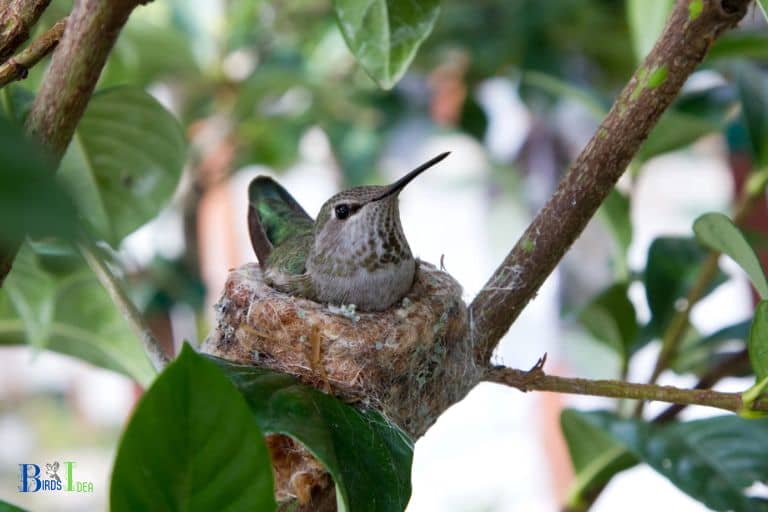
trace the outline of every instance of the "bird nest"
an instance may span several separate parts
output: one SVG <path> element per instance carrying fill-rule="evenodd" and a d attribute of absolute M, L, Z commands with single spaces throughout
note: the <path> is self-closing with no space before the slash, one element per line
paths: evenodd
<path fill-rule="evenodd" d="M 465 391 L 463 384 L 473 377 L 465 375 L 474 369 L 470 347 L 463 343 L 467 326 L 467 309 L 461 298 L 461 287 L 449 274 L 421 261 L 411 291 L 398 304 L 384 312 L 357 312 L 353 306 L 343 307 L 330 306 L 278 292 L 264 282 L 258 265 L 252 262 L 230 272 L 222 297 L 216 306 L 217 327 L 203 345 L 202 351 L 238 363 L 256 366 L 294 375 L 302 381 L 347 401 L 378 409 L 412 436 L 418 437 L 431 425 L 446 404 L 458 400 Z"/>
<path fill-rule="evenodd" d="M 415 438 L 423 434 L 447 406 L 459 400 L 467 392 L 467 382 L 476 382 L 476 368 L 472 361 L 471 347 L 466 341 L 468 311 L 461 297 L 461 286 L 448 274 L 420 261 L 412 289 L 398 304 L 383 312 L 357 312 L 353 306 L 343 307 L 330 306 L 278 292 L 264 282 L 258 265 L 252 262 L 230 272 L 223 294 L 216 307 L 218 325 L 202 346 L 202 351 L 235 362 L 269 369 L 293 375 L 303 382 L 336 396 L 349 403 L 377 409 Z M 286 473 L 289 481 L 311 468 L 317 474 L 317 464 L 305 460 L 304 469 L 299 464 L 289 470 L 276 468 L 276 473 Z M 278 497 L 281 489 L 294 497 L 307 490 L 285 488 L 286 482 L 278 482 Z M 273 461 L 281 457 L 273 451 Z M 297 445 L 290 450 L 301 450 Z"/>

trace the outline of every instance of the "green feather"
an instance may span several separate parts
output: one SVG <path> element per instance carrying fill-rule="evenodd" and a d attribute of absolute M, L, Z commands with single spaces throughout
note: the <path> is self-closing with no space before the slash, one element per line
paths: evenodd
<path fill-rule="evenodd" d="M 252 244 L 261 263 L 273 265 L 288 273 L 303 273 L 305 259 L 311 243 L 314 221 L 285 189 L 269 177 L 259 176 L 252 181 L 249 187 L 249 226 Z"/>

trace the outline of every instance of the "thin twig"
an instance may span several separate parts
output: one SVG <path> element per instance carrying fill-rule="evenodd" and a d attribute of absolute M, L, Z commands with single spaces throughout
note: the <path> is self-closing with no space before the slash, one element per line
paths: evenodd
<path fill-rule="evenodd" d="M 143 344 L 146 353 L 156 370 L 160 372 L 169 362 L 169 358 L 163 350 L 159 342 L 154 336 L 141 315 L 125 291 L 122 285 L 109 268 L 105 261 L 98 254 L 96 248 L 90 240 L 84 238 L 79 246 L 80 250 L 89 266 L 95 274 L 135 333 Z"/>
<path fill-rule="evenodd" d="M 579 378 L 570 378 L 547 375 L 540 366 L 528 371 L 496 366 L 488 369 L 482 380 L 509 385 L 523 391 L 545 391 L 572 394 L 657 401 L 672 403 L 713 407 L 733 412 L 741 411 L 744 405 L 740 393 L 729 393 L 710 390 L 686 389 L 650 384 L 631 383 L 617 380 L 594 380 Z M 768 411 L 768 399 L 759 399 L 753 404 L 752 409 L 759 411 Z"/>
<path fill-rule="evenodd" d="M 636 72 L 616 101 L 604 121 L 559 184 L 556 191 L 470 305 L 474 320 L 475 357 L 478 364 L 487 365 L 494 348 L 587 224 L 614 186 L 664 111 L 670 106 L 684 82 L 704 58 L 710 46 L 721 33 L 735 25 L 745 14 L 750 0 L 704 0 L 701 11 L 689 10 L 689 0 L 678 0 L 663 33 L 641 67 Z"/>
<path fill-rule="evenodd" d="M 0 66 L 0 88 L 14 81 L 26 78 L 29 69 L 50 53 L 55 48 L 63 34 L 66 24 L 66 18 L 63 18 L 37 39 L 27 48 Z"/>
<path fill-rule="evenodd" d="M 731 355 L 709 370 L 702 376 L 693 389 L 708 389 L 712 387 L 723 378 L 732 375 L 737 371 L 749 366 L 748 351 L 745 349 Z M 655 423 L 661 423 L 670 421 L 676 417 L 679 413 L 688 406 L 684 404 L 675 404 L 670 406 L 652 420 Z"/>

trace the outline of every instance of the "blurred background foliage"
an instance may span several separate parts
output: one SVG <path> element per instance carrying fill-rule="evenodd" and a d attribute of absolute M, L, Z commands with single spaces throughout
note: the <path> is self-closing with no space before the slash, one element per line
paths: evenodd
<path fill-rule="evenodd" d="M 103 257 L 126 278 L 133 296 L 158 334 L 170 345 L 169 313 L 180 305 L 193 313 L 193 338 L 201 339 L 207 332 L 205 304 L 206 290 L 200 265 L 198 207 L 205 194 L 245 166 L 256 164 L 281 172 L 299 162 L 301 139 L 318 127 L 330 143 L 339 187 L 384 181 L 380 161 L 398 131 L 409 119 L 425 123 L 433 133 L 461 133 L 477 140 L 494 170 L 486 186 L 488 194 L 515 194 L 532 213 L 544 197 L 510 185 L 541 178 L 550 191 L 660 33 L 673 0 L 511 0 L 445 1 L 424 3 L 435 23 L 409 67 L 407 51 L 392 62 L 408 72 L 370 70 L 352 35 L 341 32 L 331 0 L 157 0 L 136 10 L 122 33 L 102 75 L 97 91 L 59 171 L 60 183 L 43 185 L 40 177 L 52 172 L 44 161 L 31 163 L 36 172 L 20 177 L 0 172 L 0 216 L 30 235 L 0 296 L 0 344 L 26 343 L 76 356 L 148 383 L 153 374 L 126 325 L 73 247 L 48 235 L 74 232 L 72 206 L 58 188 L 68 189 L 87 230 L 102 241 Z M 561 295 L 561 311 L 616 355 L 622 375 L 626 375 L 631 357 L 649 343 L 661 337 L 703 263 L 707 252 L 691 237 L 659 237 L 649 246 L 645 268 L 632 268 L 626 256 L 634 234 L 630 214 L 633 186 L 646 162 L 663 153 L 686 148 L 708 134 L 721 133 L 739 190 L 747 183 L 764 183 L 768 167 L 768 30 L 756 7 L 737 29 L 725 35 L 644 144 L 630 168 L 628 182 L 609 197 L 598 216 L 612 237 L 611 281 L 591 295 L 572 282 Z M 706 374 L 716 363 L 745 349 L 750 323 L 741 318 L 713 334 L 702 335 L 692 327 L 671 368 L 680 373 Z M 487 137 L 494 113 L 479 91 L 497 79 L 510 86 L 524 102 L 530 126 L 520 146 L 496 149 Z M 155 252 L 144 258 L 126 257 L 124 239 L 146 222 L 165 222 L 177 218 L 184 238 L 172 250 Z M 0 94 L 4 123 L 21 123 L 46 69 L 38 64 L 25 81 L 5 87 Z M 0 153 L 2 168 L 13 171 L 25 143 L 8 136 Z M 40 33 L 70 11 L 71 1 L 54 0 L 35 29 Z M 642 284 L 650 318 L 642 319 L 628 295 L 634 283 Z M 755 248 L 766 248 L 766 233 L 758 225 L 744 227 Z M 563 416 L 590 433 L 581 444 L 589 444 L 596 419 Z M 712 290 L 729 277 L 718 272 L 705 292 Z M 604 482 L 598 480 L 584 483 L 583 494 Z M 747 365 L 734 373 L 750 374 Z"/>

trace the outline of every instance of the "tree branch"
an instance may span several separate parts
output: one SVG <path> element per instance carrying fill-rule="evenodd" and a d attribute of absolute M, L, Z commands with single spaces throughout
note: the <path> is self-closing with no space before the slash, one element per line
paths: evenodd
<path fill-rule="evenodd" d="M 33 103 L 26 125 L 27 131 L 38 138 L 50 151 L 56 162 L 61 158 L 69 143 L 94 89 L 103 67 L 120 31 L 134 8 L 142 2 L 138 0 L 76 0 L 66 26 L 65 32 L 53 55 L 52 61 L 42 85 Z"/>
<path fill-rule="evenodd" d="M 616 101 L 603 122 L 559 184 L 553 195 L 470 305 L 471 335 L 478 364 L 487 365 L 494 348 L 596 212 L 662 114 L 671 104 L 686 79 L 703 59 L 714 40 L 743 17 L 751 0 L 701 0 L 701 10 L 689 9 L 690 0 L 678 0 L 663 33 L 641 67 L 635 73 Z"/>
<path fill-rule="evenodd" d="M 3 62 L 11 56 L 23 42 L 27 40 L 30 31 L 49 4 L 51 0 L 10 0 L 0 11 L 0 62 Z"/>
<path fill-rule="evenodd" d="M 104 260 L 98 255 L 97 250 L 91 241 L 84 238 L 84 241 L 80 243 L 80 250 L 90 268 L 95 274 L 114 302 L 132 329 L 144 346 L 146 354 L 155 368 L 159 373 L 168 364 L 169 359 L 158 340 L 154 336 L 151 330 L 146 324 L 142 316 L 124 290 L 122 285 L 109 268 Z"/>
<path fill-rule="evenodd" d="M 29 69 L 39 62 L 43 58 L 51 52 L 57 46 L 66 26 L 66 17 L 55 24 L 28 47 L 24 50 L 0 66 L 0 88 L 14 81 L 26 78 Z"/>
<path fill-rule="evenodd" d="M 53 55 L 51 64 L 36 96 L 26 122 L 26 131 L 37 138 L 49 151 L 55 162 L 60 160 L 72 138 L 75 129 L 86 108 L 104 65 L 121 29 L 134 8 L 147 0 L 75 0 L 73 8 L 67 19 L 65 30 Z M 20 242 L 15 245 L 0 249 L 0 287 L 11 270 Z M 15 5 L 47 5 L 48 1 L 14 0 L 2 14 L 8 16 L 7 12 Z"/>
<path fill-rule="evenodd" d="M 705 373 L 696 384 L 694 389 L 706 389 L 710 388 L 723 378 L 732 375 L 738 371 L 750 368 L 749 367 L 748 351 L 745 349 L 731 355 Z M 687 405 L 681 404 L 675 404 L 670 406 L 652 420 L 654 423 L 661 423 L 669 421 L 675 418 Z"/>
<path fill-rule="evenodd" d="M 707 389 L 687 389 L 649 384 L 630 383 L 617 380 L 593 380 L 578 378 L 569 378 L 547 375 L 542 370 L 543 360 L 529 371 L 496 366 L 487 370 L 481 380 L 509 385 L 525 392 L 532 390 L 605 397 L 660 401 L 678 404 L 708 406 L 736 412 L 743 410 L 742 393 L 732 393 L 720 392 Z M 762 398 L 753 403 L 752 409 L 758 411 L 768 411 L 768 399 Z"/>

